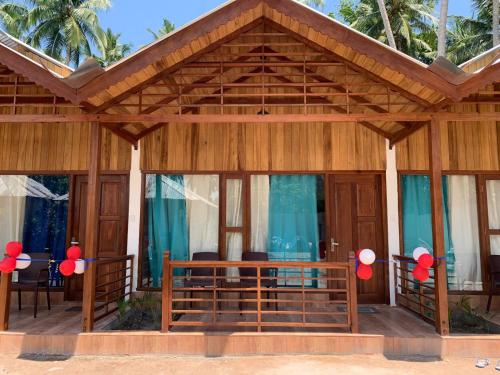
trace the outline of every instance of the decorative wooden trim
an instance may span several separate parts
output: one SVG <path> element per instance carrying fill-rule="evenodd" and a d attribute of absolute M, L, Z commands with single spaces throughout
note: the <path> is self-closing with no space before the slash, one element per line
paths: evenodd
<path fill-rule="evenodd" d="M 0 62 L 4 64 L 11 70 L 28 78 L 43 87 L 49 90 L 54 94 L 62 97 L 70 101 L 74 104 L 77 104 L 76 91 L 70 87 L 61 79 L 52 74 L 50 71 L 35 63 L 19 53 L 16 52 L 0 43 Z"/>
<path fill-rule="evenodd" d="M 300 114 L 266 115 L 219 115 L 165 114 L 161 115 L 147 114 L 86 114 L 64 115 L 0 115 L 0 123 L 14 123 L 18 124 L 41 123 L 60 123 L 83 122 L 128 123 L 157 122 L 186 123 L 295 123 L 320 122 L 358 122 L 362 121 L 407 122 L 427 122 L 434 118 L 444 121 L 469 122 L 478 121 L 491 121 L 500 120 L 500 112 L 476 113 L 439 113 L 424 112 L 420 113 L 378 113 L 356 114 L 312 114 L 304 115 Z"/>

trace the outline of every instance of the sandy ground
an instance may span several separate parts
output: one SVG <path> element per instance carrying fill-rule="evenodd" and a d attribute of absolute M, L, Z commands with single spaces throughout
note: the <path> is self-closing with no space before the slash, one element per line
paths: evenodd
<path fill-rule="evenodd" d="M 240 375 L 238 374 L 267 375 L 281 374 L 292 375 L 339 374 L 387 375 L 394 374 L 413 375 L 452 374 L 456 375 L 467 374 L 500 374 L 494 367 L 499 359 L 493 359 L 491 365 L 484 369 L 475 369 L 475 359 L 451 359 L 443 360 L 428 358 L 387 358 L 383 356 L 288 356 L 266 357 L 236 357 L 214 358 L 192 357 L 156 356 L 108 357 L 54 357 L 32 356 L 14 357 L 0 356 L 0 374 L 118 374 L 122 375 L 131 374 L 144 374 L 148 375 L 159 374 L 194 374 L 198 375 L 223 374 Z"/>

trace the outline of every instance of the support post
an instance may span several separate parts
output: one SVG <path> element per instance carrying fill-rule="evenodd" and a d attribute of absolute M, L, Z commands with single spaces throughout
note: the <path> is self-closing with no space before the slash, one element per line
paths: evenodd
<path fill-rule="evenodd" d="M 92 260 L 87 263 L 87 268 L 84 274 L 83 296 L 82 319 L 82 328 L 83 332 L 89 332 L 93 330 L 94 320 L 95 293 L 97 270 L 97 262 L 96 264 L 98 242 L 99 222 L 100 187 L 99 180 L 100 173 L 101 129 L 99 123 L 90 123 L 90 139 L 89 150 L 88 173 L 87 203 L 86 214 L 85 243 L 84 241 L 85 252 L 85 258 Z"/>
<path fill-rule="evenodd" d="M 443 210 L 442 175 L 441 144 L 440 123 L 439 119 L 433 116 L 429 128 L 429 160 L 431 191 L 432 221 L 434 256 L 436 258 L 445 258 L 445 244 L 444 233 Z M 446 265 L 446 260 L 435 262 L 435 283 L 436 315 L 435 319 L 437 332 L 441 335 L 448 335 L 449 333 L 447 276 Z"/>
<path fill-rule="evenodd" d="M 12 273 L 8 273 L 2 272 L 0 278 L 0 331 L 4 331 L 8 330 L 9 323 L 10 303 L 11 291 L 12 277 Z"/>
<path fill-rule="evenodd" d="M 163 258 L 163 266 L 162 289 L 161 293 L 162 297 L 162 309 L 161 332 L 168 332 L 170 327 L 171 311 L 171 299 L 170 292 L 171 294 L 170 285 L 170 251 L 165 251 Z"/>
<path fill-rule="evenodd" d="M 350 313 L 351 333 L 359 333 L 358 313 L 357 300 L 357 288 L 356 265 L 356 260 L 354 252 L 350 252 L 349 259 L 349 265 L 347 271 L 347 278 L 346 282 L 348 286 L 348 295 L 349 305 L 348 309 Z"/>

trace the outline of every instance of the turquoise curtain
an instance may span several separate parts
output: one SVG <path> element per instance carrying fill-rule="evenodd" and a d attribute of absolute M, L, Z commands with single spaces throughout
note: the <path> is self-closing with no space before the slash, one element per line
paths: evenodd
<path fill-rule="evenodd" d="M 317 176 L 309 175 L 276 175 L 270 177 L 269 218 L 268 251 L 270 259 L 285 261 L 317 261 L 319 257 L 318 249 L 319 243 L 317 195 Z M 315 269 L 313 275 L 317 274 Z"/>
<path fill-rule="evenodd" d="M 165 250 L 170 250 L 172 260 L 189 260 L 189 249 L 188 228 L 186 210 L 186 202 L 184 192 L 184 180 L 182 175 L 155 175 L 150 178 L 154 178 L 153 189 L 153 196 L 148 199 L 148 251 L 150 275 L 152 279 L 153 287 L 160 287 L 163 268 L 162 258 Z M 175 270 L 176 274 L 181 274 L 183 270 Z"/>
<path fill-rule="evenodd" d="M 431 202 L 430 185 L 430 177 L 426 175 L 402 175 L 403 213 L 403 224 L 404 254 L 409 257 L 413 257 L 413 250 L 417 247 L 421 246 L 427 248 L 432 252 L 433 247 L 432 230 Z M 448 202 L 448 188 L 447 179 L 444 175 L 443 180 L 443 213 L 446 260 L 448 273 L 451 274 L 454 270 L 455 257 L 454 257 L 450 234 Z"/>

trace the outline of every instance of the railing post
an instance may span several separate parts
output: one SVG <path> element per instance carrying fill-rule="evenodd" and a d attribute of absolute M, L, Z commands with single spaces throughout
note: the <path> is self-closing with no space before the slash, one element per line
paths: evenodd
<path fill-rule="evenodd" d="M 357 289 L 356 282 L 357 284 L 356 271 L 356 260 L 355 256 L 353 252 L 351 252 L 349 257 L 348 274 L 348 289 L 349 297 L 348 295 L 349 303 L 349 307 L 351 318 L 351 333 L 359 333 L 358 313 L 357 304 Z"/>
<path fill-rule="evenodd" d="M 171 291 L 170 288 L 170 252 L 166 251 L 163 258 L 163 266 L 162 289 L 162 315 L 161 332 L 168 332 L 170 327 L 171 308 L 170 301 L 171 301 L 170 296 Z"/>
<path fill-rule="evenodd" d="M 262 318 L 261 307 L 261 268 L 259 265 L 257 268 L 257 326 L 258 332 L 261 332 L 261 322 Z"/>
<path fill-rule="evenodd" d="M 9 323 L 10 303 L 11 290 L 12 278 L 12 273 L 8 273 L 2 272 L 0 278 L 0 331 L 4 331 L 8 330 Z"/>

